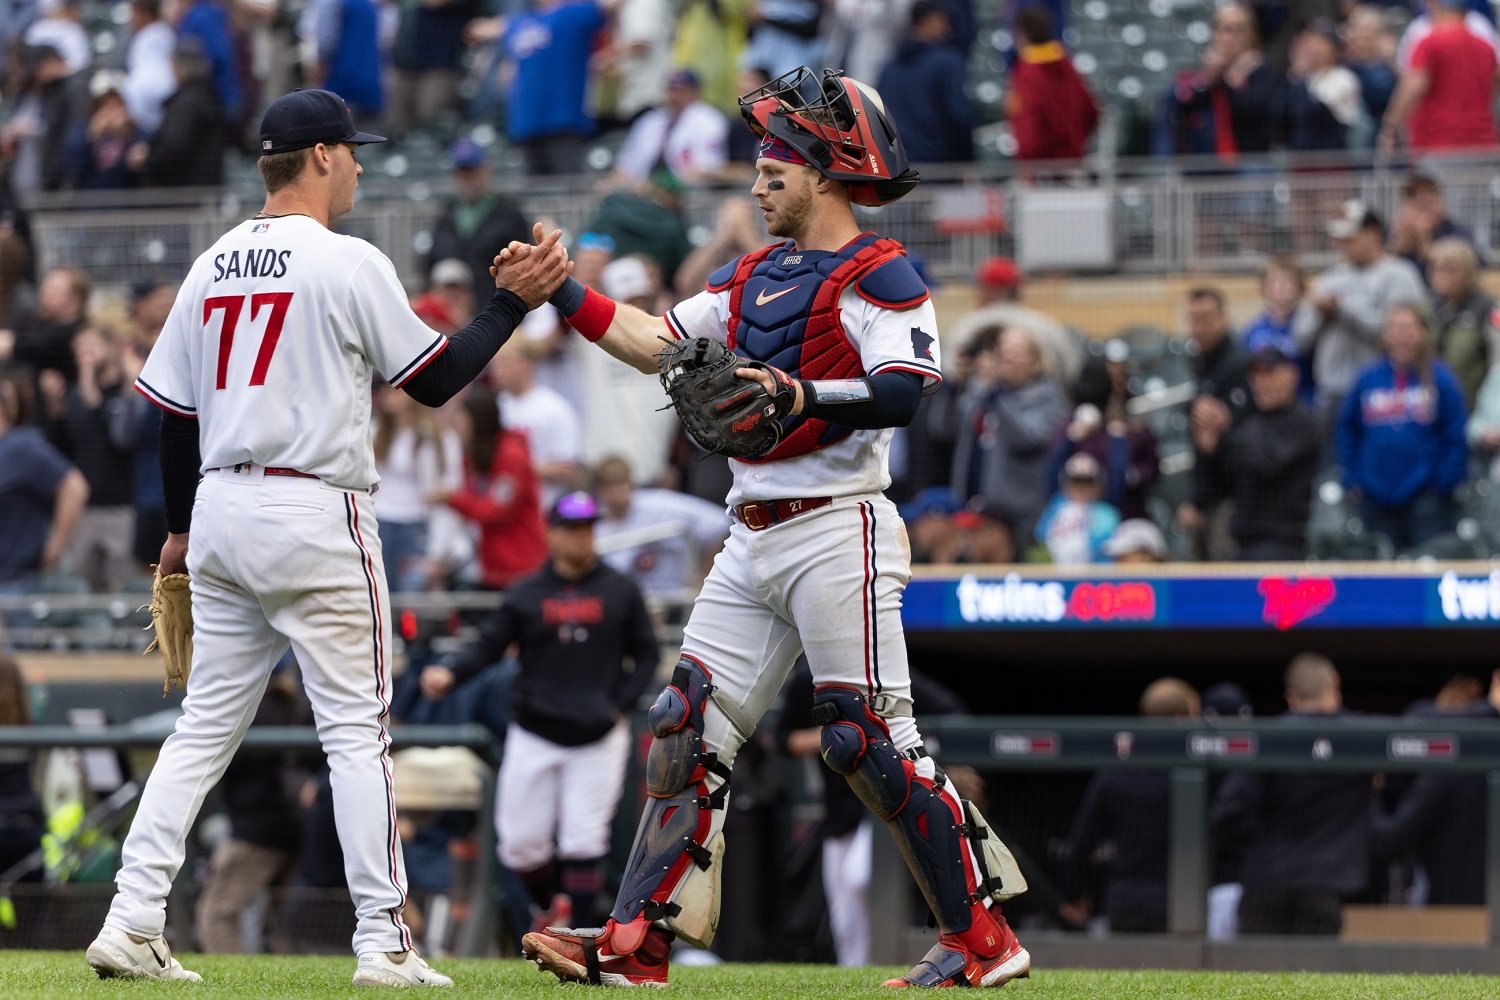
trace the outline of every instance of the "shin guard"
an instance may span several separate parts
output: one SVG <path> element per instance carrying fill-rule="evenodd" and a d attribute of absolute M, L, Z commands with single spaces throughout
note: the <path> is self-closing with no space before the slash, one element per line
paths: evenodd
<path fill-rule="evenodd" d="M 888 825 L 917 884 L 943 932 L 975 939 L 971 946 L 980 955 L 999 945 L 999 931 L 987 910 L 988 896 L 982 889 L 983 878 L 967 840 L 968 829 L 960 800 L 946 785 L 946 779 L 919 746 L 903 753 L 895 748 L 885 721 L 873 712 L 864 694 L 853 688 L 831 685 L 816 688 L 814 718 L 822 727 L 822 757 L 831 769 L 845 777 L 861 801 Z"/>
<path fill-rule="evenodd" d="M 703 748 L 703 718 L 713 688 L 708 670 L 695 660 L 683 656 L 674 672 L 672 682 L 658 697 L 647 717 L 654 736 L 647 762 L 648 799 L 611 916 L 617 924 L 628 924 L 640 918 L 661 924 L 698 947 L 707 947 L 717 929 L 723 812 L 728 795 L 729 768 Z"/>

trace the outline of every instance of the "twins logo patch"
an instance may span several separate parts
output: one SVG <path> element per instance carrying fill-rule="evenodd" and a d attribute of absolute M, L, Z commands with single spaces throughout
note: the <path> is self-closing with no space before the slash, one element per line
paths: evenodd
<path fill-rule="evenodd" d="M 917 326 L 910 329 L 911 340 L 914 358 L 923 359 L 930 361 L 934 360 L 931 349 L 935 339 Z"/>

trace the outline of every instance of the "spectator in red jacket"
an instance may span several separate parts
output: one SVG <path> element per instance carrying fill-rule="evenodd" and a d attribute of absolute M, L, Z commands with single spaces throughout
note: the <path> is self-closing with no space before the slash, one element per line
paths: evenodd
<path fill-rule="evenodd" d="M 1403 71 L 1380 128 L 1379 147 L 1385 150 L 1393 149 L 1399 131 L 1405 126 L 1408 146 L 1414 150 L 1458 149 L 1495 146 L 1497 137 L 1492 107 L 1497 69 L 1496 52 L 1489 42 L 1471 33 L 1463 23 L 1468 5 L 1462 0 L 1426 0 L 1433 30 L 1413 50 L 1410 66 Z"/>
<path fill-rule="evenodd" d="M 1071 56 L 1055 36 L 1050 14 L 1045 8 L 1032 6 L 1019 11 L 1015 24 L 1023 42 L 1013 71 L 1005 109 L 1018 144 L 1017 160 L 1056 160 L 1081 158 L 1099 119 L 1099 107 L 1072 62 Z"/>
<path fill-rule="evenodd" d="M 463 400 L 468 423 L 468 469 L 463 489 L 433 496 L 434 502 L 444 503 L 476 524 L 479 531 L 479 560 L 484 588 L 502 590 L 518 578 L 538 569 L 548 557 L 540 504 L 540 482 L 532 464 L 525 434 L 503 429 L 495 394 L 473 386 Z"/>

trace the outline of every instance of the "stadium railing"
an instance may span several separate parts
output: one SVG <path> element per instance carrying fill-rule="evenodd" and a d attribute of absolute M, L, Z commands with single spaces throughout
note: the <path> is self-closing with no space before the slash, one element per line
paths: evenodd
<path fill-rule="evenodd" d="M 995 254 L 1015 255 L 1029 270 L 1170 274 L 1185 271 L 1244 271 L 1257 269 L 1266 253 L 1298 253 L 1310 267 L 1333 259 L 1323 227 L 1347 198 L 1360 198 L 1390 221 L 1409 165 L 1368 159 L 1292 159 L 1279 156 L 1224 164 L 1211 159 L 1097 159 L 1050 168 L 1046 165 L 982 164 L 925 168 L 928 181 L 896 205 L 861 212 L 862 221 L 901 241 L 940 280 L 969 279 L 983 259 Z M 260 194 L 244 184 L 226 189 L 56 194 L 38 197 L 29 205 L 39 267 L 74 265 L 88 269 L 97 284 L 125 286 L 138 280 L 179 277 L 225 228 L 259 208 Z M 431 230 L 449 184 L 443 175 L 412 178 L 403 159 L 400 174 L 384 176 L 379 163 L 369 166 L 357 207 L 338 228 L 371 240 L 390 255 L 410 289 L 422 286 Z M 1422 165 L 1438 176 L 1448 199 L 1449 214 L 1474 230 L 1481 249 L 1500 244 L 1500 218 L 1492 170 L 1483 161 L 1459 159 Z M 496 186 L 515 195 L 528 215 L 549 220 L 575 234 L 585 229 L 603 194 L 591 176 L 583 175 L 558 180 L 497 178 Z M 682 208 L 694 241 L 705 238 L 725 196 L 745 196 L 746 184 L 688 189 Z"/>
<path fill-rule="evenodd" d="M 988 777 L 991 800 L 987 818 L 1015 851 L 1036 896 L 1049 905 L 1050 877 L 1015 826 L 1025 804 L 1005 799 L 1007 777 L 1088 773 L 1110 768 L 1163 769 L 1170 773 L 1169 933 L 1107 937 L 1023 928 L 1021 935 L 1041 966 L 1407 971 L 1412 972 L 1500 972 L 1500 858 L 1500 727 L 1489 721 L 1459 718 L 1408 720 L 1347 717 L 1336 724 L 1282 719 L 1236 720 L 1231 724 L 1181 723 L 1125 718 L 972 717 L 929 720 L 924 726 L 927 743 L 946 765 L 967 764 Z M 1235 769 L 1403 774 L 1426 772 L 1486 775 L 1488 828 L 1485 885 L 1489 943 L 1461 945 L 1350 942 L 1330 939 L 1254 938 L 1212 943 L 1205 936 L 1210 864 L 1210 776 Z M 889 837 L 876 835 L 870 891 L 872 962 L 894 965 L 924 951 L 934 932 L 906 924 L 900 916 L 912 912 L 913 887 Z M 162 727 L 115 726 L 96 729 L 43 726 L 0 728 L 0 749 L 47 749 L 70 746 L 144 750 L 157 748 L 167 733 Z M 480 809 L 474 901 L 484 898 L 453 948 L 460 955 L 486 954 L 492 935 L 492 799 Z M 493 764 L 500 749 L 482 727 L 402 726 L 392 730 L 396 747 L 461 745 L 474 750 Z M 314 748 L 317 738 L 312 728 L 251 728 L 245 745 L 258 749 Z"/>
<path fill-rule="evenodd" d="M 1453 972 L 1495 973 L 1500 967 L 1500 830 L 1500 726 L 1491 720 L 1454 717 L 1417 720 L 1347 717 L 1334 722 L 1285 718 L 1181 723 L 1137 718 L 953 717 L 928 719 L 923 725 L 927 745 L 943 763 L 970 765 L 989 777 L 989 821 L 1014 850 L 1034 894 L 1051 894 L 1051 880 L 1013 828 L 1022 804 L 1006 804 L 1006 777 L 1027 774 L 1055 775 L 1123 768 L 1167 770 L 1170 776 L 1168 933 L 1099 937 L 1076 932 L 1021 930 L 1021 937 L 1040 965 L 1055 967 L 1164 967 L 1261 970 Z M 1247 937 L 1217 943 L 1206 937 L 1212 838 L 1209 831 L 1211 775 L 1235 770 L 1401 774 L 1424 772 L 1485 775 L 1487 824 L 1484 899 L 1488 918 L 1487 943 L 1455 944 L 1360 942 L 1326 938 Z M 872 962 L 895 964 L 923 952 L 936 933 L 889 917 L 909 912 L 914 888 L 908 878 L 876 878 L 869 887 Z M 889 836 L 876 835 L 873 872 L 899 871 L 904 867 Z"/>

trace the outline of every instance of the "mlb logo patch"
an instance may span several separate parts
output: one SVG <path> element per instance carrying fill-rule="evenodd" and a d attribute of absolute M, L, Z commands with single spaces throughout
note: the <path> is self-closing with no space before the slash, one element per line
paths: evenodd
<path fill-rule="evenodd" d="M 266 222 L 258 223 L 252 227 L 252 234 L 259 233 L 268 232 L 270 228 L 270 223 Z"/>

